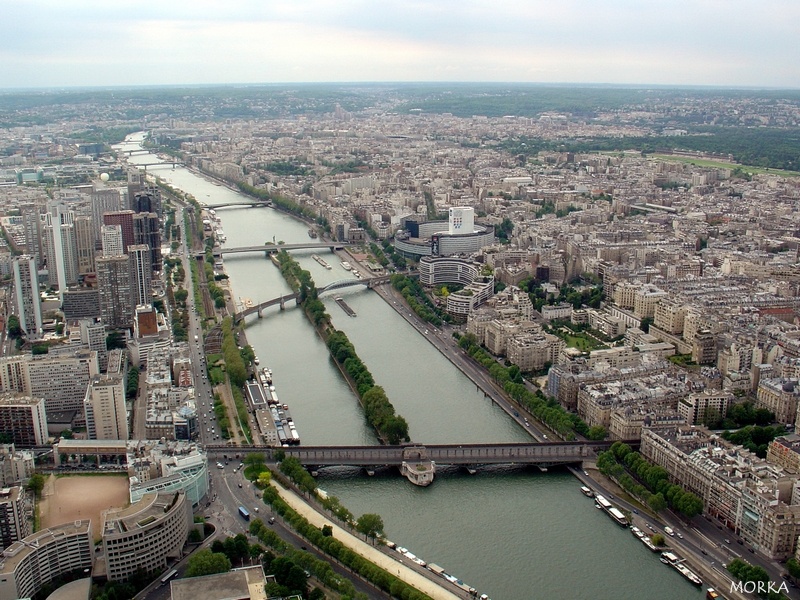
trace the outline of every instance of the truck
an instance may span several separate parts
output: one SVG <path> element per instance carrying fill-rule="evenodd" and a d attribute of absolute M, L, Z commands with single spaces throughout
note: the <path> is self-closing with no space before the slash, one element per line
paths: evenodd
<path fill-rule="evenodd" d="M 251 520 L 250 519 L 250 514 L 243 506 L 239 506 L 238 509 L 240 516 L 247 521 Z"/>
<path fill-rule="evenodd" d="M 670 527 L 666 526 L 664 529 L 665 533 L 667 533 L 669 536 L 673 536 L 673 538 L 675 534 L 674 532 Z"/>

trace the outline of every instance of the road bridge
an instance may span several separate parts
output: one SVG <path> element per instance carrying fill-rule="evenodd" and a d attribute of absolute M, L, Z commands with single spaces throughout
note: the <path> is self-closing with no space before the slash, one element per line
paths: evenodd
<path fill-rule="evenodd" d="M 212 209 L 217 210 L 230 207 L 254 207 L 258 208 L 265 207 L 272 207 L 272 202 L 268 200 L 264 201 L 242 201 L 229 203 L 207 204 L 201 204 L 202 208 L 207 209 Z"/>
<path fill-rule="evenodd" d="M 274 253 L 282 250 L 317 249 L 323 249 L 340 250 L 349 245 L 349 242 L 303 242 L 305 243 L 285 244 L 265 244 L 258 246 L 232 247 L 225 247 L 215 248 L 213 251 L 214 256 L 221 256 L 242 253 L 257 252 Z M 196 258 L 202 258 L 205 253 L 196 253 Z"/>
<path fill-rule="evenodd" d="M 293 300 L 299 304 L 298 294 L 294 293 L 281 296 L 265 301 L 241 311 L 234 313 L 233 317 L 234 323 L 238 323 L 249 315 L 256 314 L 261 318 L 263 310 L 271 306 L 280 305 L 281 310 L 284 310 L 286 303 Z M 317 288 L 317 293 L 322 294 L 329 291 L 360 285 L 365 286 L 371 289 L 376 286 L 386 283 L 390 280 L 391 275 L 384 275 L 371 278 L 359 279 L 350 279 L 335 281 L 321 288 Z"/>
<path fill-rule="evenodd" d="M 293 300 L 297 303 L 299 303 L 299 298 L 297 293 L 293 293 L 291 294 L 283 295 L 247 308 L 242 311 L 234 313 L 233 318 L 235 324 L 237 324 L 246 317 L 253 314 L 257 314 L 261 319 L 263 310 L 271 306 L 279 305 L 281 310 L 285 310 L 286 303 Z"/>

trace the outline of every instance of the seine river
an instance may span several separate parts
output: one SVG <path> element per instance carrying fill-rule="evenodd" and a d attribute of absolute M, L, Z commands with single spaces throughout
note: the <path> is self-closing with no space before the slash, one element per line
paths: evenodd
<path fill-rule="evenodd" d="M 653 555 L 625 529 L 620 528 L 579 491 L 580 483 L 566 471 L 519 470 L 497 468 L 470 475 L 456 470 L 439 473 L 433 485 L 419 489 L 394 472 L 369 477 L 356 469 L 319 475 L 320 487 L 337 496 L 357 516 L 366 512 L 381 514 L 387 537 L 496 600 L 561 599 L 698 599 L 705 595 Z M 504 413 L 492 404 L 473 384 L 375 293 L 359 286 L 338 291 L 358 315 L 348 318 L 332 298 L 323 297 L 335 326 L 345 331 L 378 384 L 383 386 L 396 409 L 408 421 L 412 440 L 419 443 L 516 442 L 531 439 Z M 271 367 L 280 401 L 290 404 L 303 444 L 372 444 L 376 441 L 351 391 L 332 362 L 326 348 L 300 310 L 287 306 L 287 310 L 268 309 L 262 319 L 248 319 L 247 337 L 263 365 Z M 218 209 L 229 247 L 258 245 L 275 240 L 293 244 L 308 241 L 307 226 L 273 209 L 235 207 Z M 224 258 L 236 297 L 260 302 L 290 291 L 277 269 L 263 255 L 243 254 Z M 148 167 L 148 171 L 207 204 L 228 204 L 247 198 L 182 168 Z M 318 285 L 352 277 L 329 251 L 319 254 L 333 266 L 328 271 L 311 258 L 312 251 L 292 252 Z M 133 155 L 131 164 L 154 161 L 154 155 Z M 132 137 L 124 148 L 137 148 L 141 135 Z"/>

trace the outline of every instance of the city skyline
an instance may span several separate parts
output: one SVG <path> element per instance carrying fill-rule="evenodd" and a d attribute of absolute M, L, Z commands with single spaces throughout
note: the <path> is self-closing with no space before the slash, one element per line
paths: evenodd
<path fill-rule="evenodd" d="M 709 0 L 649 3 L 641 5 L 623 0 L 611 0 L 600 6 L 575 0 L 556 5 L 539 1 L 526 3 L 430 1 L 381 3 L 380 11 L 362 0 L 333 3 L 316 0 L 301 3 L 240 1 L 224 5 L 212 2 L 130 3 L 101 3 L 94 0 L 65 3 L 37 0 L 4 6 L 9 23 L 29 23 L 35 14 L 35 25 L 9 29 L 0 52 L 0 73 L 4 88 L 336 82 L 470 81 L 631 85 L 703 85 L 733 87 L 800 88 L 800 67 L 786 59 L 796 51 L 794 23 L 800 18 L 800 5 L 783 0 L 768 0 L 755 11 L 743 0 L 725 3 Z"/>

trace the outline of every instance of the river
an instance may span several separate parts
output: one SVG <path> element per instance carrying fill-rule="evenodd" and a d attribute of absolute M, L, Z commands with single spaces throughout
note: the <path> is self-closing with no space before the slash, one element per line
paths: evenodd
<path fill-rule="evenodd" d="M 337 496 L 357 516 L 366 512 L 381 514 L 387 537 L 497 600 L 525 600 L 534 598 L 664 600 L 703 598 L 703 593 L 662 563 L 626 530 L 621 528 L 579 492 L 580 483 L 567 472 L 495 468 L 481 470 L 474 476 L 455 470 L 439 473 L 432 486 L 418 489 L 395 472 L 368 477 L 358 470 L 321 473 L 318 484 L 329 493 Z M 511 418 L 495 406 L 459 371 L 372 290 L 356 287 L 338 291 L 358 315 L 348 318 L 331 297 L 322 296 L 335 326 L 345 331 L 378 384 L 383 386 L 399 414 L 407 419 L 412 440 L 419 443 L 518 442 L 530 439 Z M 271 367 L 280 400 L 289 404 L 304 444 L 374 444 L 376 440 L 356 400 L 330 358 L 327 349 L 301 311 L 289 305 L 284 312 L 275 307 L 266 310 L 263 318 L 249 317 L 246 336 L 264 366 Z M 307 225 L 273 209 L 234 207 L 218 210 L 229 248 L 275 241 L 308 242 Z M 290 291 L 277 269 L 262 255 L 242 254 L 225 257 L 225 266 L 236 296 L 260 302 Z M 244 196 L 181 168 L 147 169 L 203 203 L 223 204 L 242 200 Z M 333 267 L 328 271 L 311 259 L 311 251 L 292 252 L 319 285 L 351 277 L 331 252 L 320 253 Z M 133 155 L 129 162 L 153 162 L 154 155 Z M 139 148 L 140 134 L 121 147 Z"/>

